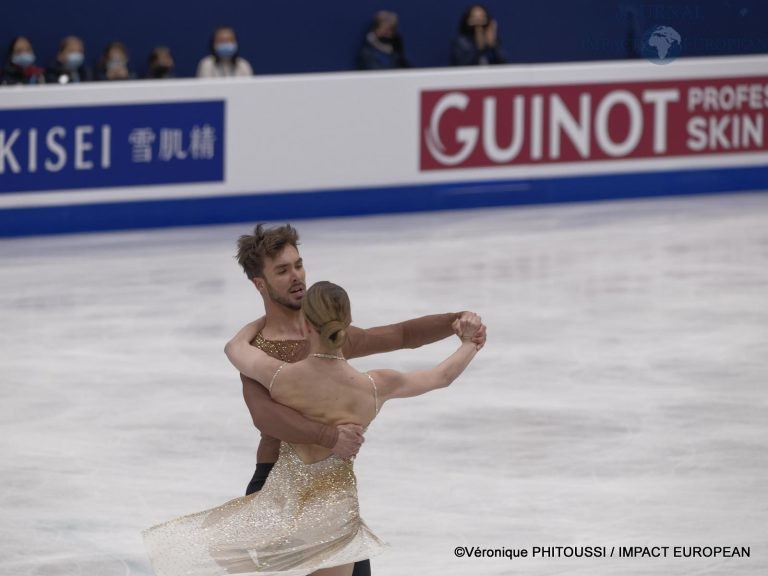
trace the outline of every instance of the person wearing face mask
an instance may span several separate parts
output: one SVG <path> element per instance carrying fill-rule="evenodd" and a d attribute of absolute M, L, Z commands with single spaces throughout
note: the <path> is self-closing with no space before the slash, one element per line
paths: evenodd
<path fill-rule="evenodd" d="M 363 45 L 358 56 L 358 67 L 362 70 L 374 70 L 408 68 L 410 65 L 404 54 L 403 42 L 398 30 L 398 17 L 396 13 L 387 11 L 380 11 L 375 14 L 370 26 Z"/>
<path fill-rule="evenodd" d="M 113 41 L 108 44 L 103 51 L 97 67 L 96 79 L 101 81 L 108 80 L 126 80 L 135 78 L 135 74 L 129 68 L 129 57 L 127 49 L 125 45 L 118 41 Z"/>
<path fill-rule="evenodd" d="M 164 46 L 156 46 L 153 50 L 149 57 L 146 79 L 167 79 L 176 77 L 173 72 L 175 63 L 169 48 Z"/>
<path fill-rule="evenodd" d="M 219 27 L 213 32 L 210 43 L 210 54 L 200 61 L 197 70 L 197 77 L 202 78 L 241 77 L 253 75 L 253 71 L 249 62 L 239 55 L 239 49 L 234 29 L 230 27 Z"/>
<path fill-rule="evenodd" d="M 84 46 L 82 40 L 76 36 L 67 36 L 60 43 L 56 59 L 53 63 L 46 71 L 46 82 L 57 84 L 66 84 L 90 81 L 94 78 L 91 69 L 85 65 L 85 59 Z"/>
<path fill-rule="evenodd" d="M 491 17 L 484 5 L 476 4 L 467 9 L 460 22 L 459 33 L 453 42 L 451 58 L 452 65 L 457 66 L 486 65 L 503 64 L 509 61 L 501 46 L 497 33 L 497 23 Z"/>
<path fill-rule="evenodd" d="M 23 84 L 27 85 L 40 84 L 45 83 L 44 73 L 43 69 L 34 65 L 35 59 L 35 54 L 31 43 L 27 37 L 19 36 L 12 40 L 8 49 L 6 62 L 0 74 L 0 85 L 12 85 Z"/>

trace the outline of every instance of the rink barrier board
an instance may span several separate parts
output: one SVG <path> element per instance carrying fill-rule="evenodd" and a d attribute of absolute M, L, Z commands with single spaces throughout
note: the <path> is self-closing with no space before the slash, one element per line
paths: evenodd
<path fill-rule="evenodd" d="M 407 71 L 365 75 L 353 73 L 246 78 L 229 81 L 184 80 L 9 89 L 0 92 L 0 237 L 354 215 L 761 190 L 768 188 L 768 56 L 682 60 L 666 67 L 639 61 Z M 711 92 L 719 111 L 707 109 Z"/>
<path fill-rule="evenodd" d="M 289 193 L 243 195 L 161 200 L 17 208 L 0 210 L 0 237 L 9 237 L 234 223 L 444 210 L 453 210 L 490 207 L 592 201 L 765 190 L 768 186 L 768 166 L 720 169 L 630 173 L 542 179 L 444 183 L 423 185 L 358 188 Z"/>

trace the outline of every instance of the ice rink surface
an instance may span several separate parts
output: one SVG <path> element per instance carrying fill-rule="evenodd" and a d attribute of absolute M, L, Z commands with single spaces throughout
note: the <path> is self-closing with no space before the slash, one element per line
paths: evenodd
<path fill-rule="evenodd" d="M 463 376 L 448 389 L 386 405 L 370 430 L 357 464 L 363 517 L 393 547 L 373 562 L 373 576 L 562 575 L 768 575 L 768 194 L 738 195 L 468 211 L 296 222 L 310 282 L 327 279 L 343 285 L 351 296 L 355 324 L 365 328 L 430 313 L 468 309 L 481 313 L 488 326 L 488 344 Z M 139 530 L 175 516 L 207 508 L 242 494 L 253 470 L 258 435 L 243 404 L 239 378 L 222 353 L 225 341 L 244 323 L 262 314 L 261 301 L 233 260 L 236 237 L 251 230 L 244 225 L 0 241 L 0 573 L 4 576 L 119 576 L 151 574 Z M 456 558 L 455 547 L 514 548 L 561 546 L 670 546 L 728 546 L 750 546 L 751 558 Z M 353 361 L 358 368 L 388 367 L 406 370 L 434 365 L 457 345 L 447 341 L 432 346 Z"/>

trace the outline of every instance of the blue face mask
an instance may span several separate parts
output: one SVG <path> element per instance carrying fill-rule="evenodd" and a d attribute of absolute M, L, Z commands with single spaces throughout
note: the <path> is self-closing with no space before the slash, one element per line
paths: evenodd
<path fill-rule="evenodd" d="M 11 62 L 15 65 L 21 68 L 25 68 L 31 65 L 35 62 L 35 54 L 30 52 L 21 52 L 23 53 L 14 54 L 11 59 Z"/>
<path fill-rule="evenodd" d="M 73 70 L 79 68 L 83 65 L 84 59 L 84 54 L 80 52 L 72 52 L 67 55 L 65 61 L 65 65 L 68 69 Z"/>
<path fill-rule="evenodd" d="M 237 51 L 238 47 L 237 43 L 231 42 L 223 42 L 215 45 L 215 51 L 217 55 L 221 58 L 229 59 L 233 57 Z"/>

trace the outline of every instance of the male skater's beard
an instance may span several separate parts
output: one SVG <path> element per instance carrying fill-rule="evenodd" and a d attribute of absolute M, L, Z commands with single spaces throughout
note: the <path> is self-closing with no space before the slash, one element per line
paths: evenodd
<path fill-rule="evenodd" d="M 271 300 L 287 308 L 292 310 L 297 311 L 301 309 L 301 302 L 297 303 L 290 300 L 278 294 L 273 288 L 265 278 L 265 284 L 268 290 L 268 294 Z M 291 286 L 292 289 L 295 285 Z"/>

